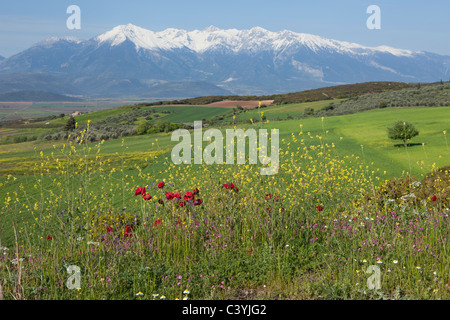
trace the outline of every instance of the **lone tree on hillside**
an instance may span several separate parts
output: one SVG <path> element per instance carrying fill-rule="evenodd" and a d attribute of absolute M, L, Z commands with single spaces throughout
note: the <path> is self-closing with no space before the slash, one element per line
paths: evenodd
<path fill-rule="evenodd" d="M 70 116 L 66 123 L 65 127 L 64 128 L 65 131 L 69 131 L 74 130 L 76 126 L 76 122 L 73 116 Z"/>
<path fill-rule="evenodd" d="M 389 138 L 393 140 L 402 140 L 405 147 L 407 147 L 407 140 L 411 139 L 419 134 L 419 131 L 412 124 L 405 121 L 396 121 L 392 126 L 387 128 L 388 138 Z"/>

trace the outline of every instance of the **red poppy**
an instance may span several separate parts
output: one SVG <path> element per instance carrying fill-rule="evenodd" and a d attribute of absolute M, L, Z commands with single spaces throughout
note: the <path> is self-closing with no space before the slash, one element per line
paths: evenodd
<path fill-rule="evenodd" d="M 252 250 L 249 250 L 248 253 L 252 253 Z"/>
<path fill-rule="evenodd" d="M 201 204 L 202 202 L 202 200 L 201 199 L 197 199 L 194 201 L 194 205 L 196 205 L 196 206 Z"/>
<path fill-rule="evenodd" d="M 182 208 L 185 204 L 185 202 L 179 202 L 179 204 Z"/>
<path fill-rule="evenodd" d="M 160 204 L 164 204 L 164 203 L 163 199 L 159 199 L 158 202 Z"/>
<path fill-rule="evenodd" d="M 51 236 L 47 236 L 48 241 L 49 240 L 53 240 L 53 237 Z"/>
<path fill-rule="evenodd" d="M 176 192 L 173 194 L 174 198 L 181 199 L 181 195 L 177 192 Z"/>
<path fill-rule="evenodd" d="M 194 197 L 194 193 L 193 193 L 189 191 L 188 191 L 184 197 L 184 200 L 189 201 L 193 199 Z"/>
<path fill-rule="evenodd" d="M 162 181 L 163 182 L 159 182 L 157 186 L 159 187 L 157 188 L 161 188 L 160 189 L 164 187 L 165 185 L 166 184 Z"/>
<path fill-rule="evenodd" d="M 199 194 L 199 190 L 200 189 L 197 188 L 193 189 L 193 191 L 194 195 L 198 195 Z"/>
<path fill-rule="evenodd" d="M 222 185 L 224 186 L 222 187 L 225 187 L 227 189 L 234 190 L 236 192 L 240 191 L 239 190 L 233 183 L 226 183 Z"/>
<path fill-rule="evenodd" d="M 357 217 L 355 217 L 351 220 L 356 221 L 357 219 Z"/>
<path fill-rule="evenodd" d="M 265 196 L 265 200 L 267 201 L 271 199 L 272 195 L 273 194 L 268 193 L 270 194 L 266 194 Z"/>
<path fill-rule="evenodd" d="M 323 207 L 319 205 L 320 206 L 318 206 L 315 208 L 319 211 L 323 211 Z"/>
<path fill-rule="evenodd" d="M 437 199 L 437 197 L 435 195 L 431 197 L 432 202 L 433 201 L 436 201 Z"/>
<path fill-rule="evenodd" d="M 145 200 L 149 200 L 153 197 L 149 194 L 147 193 L 143 195 L 143 199 Z"/>
<path fill-rule="evenodd" d="M 227 189 L 234 189 L 235 187 L 236 186 L 232 183 L 226 183 L 222 185 L 224 186 L 222 187 L 225 187 Z"/>
<path fill-rule="evenodd" d="M 130 226 L 126 226 L 125 230 L 126 228 L 126 230 L 124 234 L 125 237 L 132 237 L 132 235 L 131 230 L 133 229 L 133 225 L 128 225 Z"/>
<path fill-rule="evenodd" d="M 157 227 L 157 226 L 161 225 L 162 221 L 162 219 L 158 219 L 153 222 L 153 226 Z"/>
<path fill-rule="evenodd" d="M 135 192 L 135 196 L 140 195 L 142 194 L 143 196 L 146 192 L 145 188 L 141 187 L 140 187 L 138 188 L 137 188 Z"/>
<path fill-rule="evenodd" d="M 108 227 L 107 229 L 107 233 L 111 232 L 113 229 L 112 227 Z"/>
<path fill-rule="evenodd" d="M 170 192 L 167 192 L 166 195 L 166 199 L 168 200 L 172 200 L 174 197 L 174 193 Z"/>

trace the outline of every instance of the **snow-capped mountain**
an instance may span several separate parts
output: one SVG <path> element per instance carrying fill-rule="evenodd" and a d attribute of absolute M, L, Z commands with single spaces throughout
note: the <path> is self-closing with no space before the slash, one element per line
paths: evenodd
<path fill-rule="evenodd" d="M 266 50 L 280 52 L 286 48 L 302 46 L 307 48 L 314 52 L 322 50 L 330 50 L 338 52 L 359 55 L 377 52 L 388 53 L 398 56 L 409 56 L 422 53 L 382 46 L 372 48 L 353 43 L 332 40 L 313 35 L 293 32 L 286 30 L 279 32 L 271 32 L 260 27 L 255 27 L 249 30 L 240 30 L 234 29 L 224 30 L 211 26 L 203 30 L 188 31 L 170 28 L 160 32 L 154 32 L 130 24 L 118 26 L 111 30 L 94 38 L 99 44 L 106 43 L 116 47 L 128 40 L 134 43 L 137 50 L 141 49 L 154 50 L 167 50 L 183 48 L 187 48 L 197 53 L 215 50 L 220 48 L 236 52 L 245 51 L 256 52 Z"/>
<path fill-rule="evenodd" d="M 142 95 L 151 97 L 153 92 L 168 92 L 163 88 L 180 88 L 172 97 L 193 95 L 191 83 L 195 83 L 195 94 L 225 94 L 231 92 L 237 94 L 265 94 L 303 90 L 337 84 L 374 81 L 432 82 L 450 78 L 450 57 L 426 52 L 406 50 L 384 46 L 372 47 L 324 38 L 319 36 L 289 31 L 272 32 L 259 27 L 246 30 L 229 29 L 225 30 L 211 26 L 203 30 L 188 31 L 171 28 L 157 33 L 130 24 L 118 26 L 89 40 L 83 40 L 71 37 L 45 39 L 22 52 L 0 62 L 0 73 L 47 73 L 65 80 L 88 95 L 107 96 L 112 94 L 121 95 Z M 204 82 L 204 92 L 198 90 Z M 177 85 L 171 86 L 174 81 Z"/>

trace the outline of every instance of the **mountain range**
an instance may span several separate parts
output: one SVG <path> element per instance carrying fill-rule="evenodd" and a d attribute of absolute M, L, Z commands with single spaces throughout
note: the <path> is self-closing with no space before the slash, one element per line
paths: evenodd
<path fill-rule="evenodd" d="M 427 52 L 399 49 L 385 46 L 369 47 L 354 43 L 327 39 L 319 36 L 289 31 L 272 32 L 259 27 L 246 30 L 229 29 L 225 30 L 211 26 L 203 30 L 188 31 L 171 28 L 159 32 L 155 32 L 129 24 L 118 26 L 89 40 L 84 40 L 72 37 L 51 37 L 35 44 L 27 50 L 0 61 L 0 93 L 21 90 L 43 90 L 60 94 L 81 95 L 88 97 L 142 97 L 151 98 L 192 97 L 206 95 L 248 94 L 257 95 L 292 92 L 334 85 L 372 81 L 431 82 L 450 79 L 450 57 Z M 29 77 L 36 86 L 30 89 Z M 14 84 L 9 83 L 4 79 L 12 79 Z"/>

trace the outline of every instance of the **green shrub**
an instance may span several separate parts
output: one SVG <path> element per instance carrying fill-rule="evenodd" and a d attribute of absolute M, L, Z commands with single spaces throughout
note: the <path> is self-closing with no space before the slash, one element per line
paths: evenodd
<path fill-rule="evenodd" d="M 314 115 L 315 111 L 313 108 L 309 107 L 304 109 L 304 114 L 308 116 L 313 115 Z"/>
<path fill-rule="evenodd" d="M 66 131 L 74 130 L 76 125 L 76 122 L 73 116 L 70 116 L 66 123 L 65 127 L 64 128 L 65 132 Z"/>
<path fill-rule="evenodd" d="M 144 119 L 139 121 L 137 126 L 136 129 L 136 133 L 139 135 L 145 134 L 151 126 L 151 123 L 147 120 Z"/>

